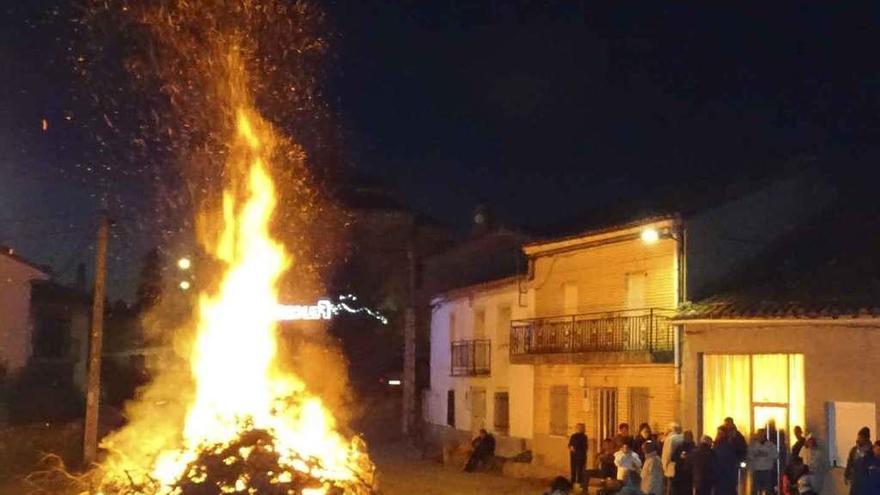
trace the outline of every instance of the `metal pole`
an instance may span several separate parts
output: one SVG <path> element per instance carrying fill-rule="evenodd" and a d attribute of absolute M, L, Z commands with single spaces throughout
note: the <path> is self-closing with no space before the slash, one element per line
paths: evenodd
<path fill-rule="evenodd" d="M 775 479 L 776 490 L 777 494 L 782 492 L 781 481 L 781 444 L 780 431 L 778 426 L 775 427 L 776 433 L 776 454 L 777 452 L 776 467 L 777 469 L 775 475 L 776 481 Z"/>
<path fill-rule="evenodd" d="M 98 420 L 98 413 L 100 401 L 100 380 L 105 289 L 106 255 L 109 225 L 106 215 L 102 214 L 99 222 L 96 253 L 94 289 L 90 336 L 86 406 L 84 426 L 83 453 L 84 463 L 88 465 L 95 461 L 97 452 Z"/>

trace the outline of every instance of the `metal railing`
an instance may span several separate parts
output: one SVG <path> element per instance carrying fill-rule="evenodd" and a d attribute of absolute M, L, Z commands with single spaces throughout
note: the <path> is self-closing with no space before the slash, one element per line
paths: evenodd
<path fill-rule="evenodd" d="M 467 340 L 453 341 L 451 344 L 451 376 L 472 376 L 489 375 L 491 366 L 491 341 L 487 339 L 485 340 Z"/>
<path fill-rule="evenodd" d="M 511 355 L 557 353 L 600 352 L 630 352 L 637 351 L 653 353 L 672 353 L 674 344 L 674 333 L 669 320 L 674 311 L 656 308 L 582 314 L 511 321 L 510 349 Z"/>

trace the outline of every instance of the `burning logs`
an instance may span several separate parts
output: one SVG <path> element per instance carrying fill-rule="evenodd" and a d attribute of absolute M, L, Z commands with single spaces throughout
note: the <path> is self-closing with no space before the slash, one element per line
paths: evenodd
<path fill-rule="evenodd" d="M 163 488 L 154 482 L 146 486 L 136 484 L 132 478 L 103 488 L 101 494 L 136 495 L 163 495 L 168 492 L 178 495 L 372 495 L 377 493 L 371 479 L 365 479 L 357 475 L 345 480 L 321 478 L 323 467 L 317 459 L 304 457 L 288 452 L 283 457 L 276 449 L 275 440 L 270 432 L 260 429 L 250 429 L 241 433 L 235 441 L 203 448 L 197 458 L 187 465 L 181 477 L 172 486 Z M 372 479 L 372 464 L 364 471 L 362 466 L 353 471 L 366 473 Z"/>
<path fill-rule="evenodd" d="M 362 495 L 373 493 L 372 486 L 365 480 L 357 479 L 344 481 L 319 479 L 312 474 L 321 470 L 317 460 L 298 457 L 281 462 L 279 453 L 275 450 L 273 437 L 265 430 L 250 430 L 245 432 L 234 442 L 203 451 L 197 459 L 188 465 L 183 478 L 175 485 L 181 495 L 214 495 L 219 494 L 246 495 L 255 494 L 278 495 L 324 493 L 331 495 L 355 494 Z"/>

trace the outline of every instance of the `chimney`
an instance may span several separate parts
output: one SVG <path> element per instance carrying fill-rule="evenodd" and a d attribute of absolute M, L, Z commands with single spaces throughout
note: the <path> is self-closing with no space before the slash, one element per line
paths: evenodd
<path fill-rule="evenodd" d="M 75 286 L 77 289 L 84 290 L 86 289 L 86 264 L 82 262 L 78 264 L 76 273 Z"/>
<path fill-rule="evenodd" d="M 492 226 L 492 219 L 489 207 L 486 203 L 481 203 L 475 208 L 472 219 L 472 235 L 476 237 L 485 234 Z"/>

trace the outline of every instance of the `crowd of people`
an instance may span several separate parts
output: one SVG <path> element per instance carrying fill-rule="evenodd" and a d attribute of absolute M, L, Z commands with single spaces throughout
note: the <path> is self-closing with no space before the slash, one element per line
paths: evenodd
<path fill-rule="evenodd" d="M 668 430 L 660 435 L 654 434 L 648 424 L 641 424 L 636 435 L 631 435 L 629 424 L 619 424 L 617 435 L 602 440 L 600 450 L 596 456 L 596 474 L 600 479 L 599 495 L 734 495 L 749 485 L 751 495 L 820 495 L 829 469 L 828 458 L 815 436 L 805 433 L 799 425 L 793 429 L 794 439 L 789 450 L 785 432 L 771 421 L 753 434 L 749 440 L 739 431 L 733 419 L 728 417 L 717 429 L 715 439 L 705 435 L 696 442 L 692 431 L 685 431 L 676 423 L 670 424 Z M 858 432 L 856 443 L 850 451 L 844 474 L 850 495 L 880 495 L 880 439 L 872 444 L 869 428 L 865 427 Z M 556 495 L 572 493 L 578 486 L 585 491 L 589 480 L 585 469 L 588 445 L 584 424 L 578 424 L 568 443 L 571 462 L 571 478 L 555 478 L 549 494 Z"/>

